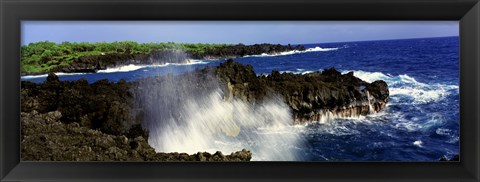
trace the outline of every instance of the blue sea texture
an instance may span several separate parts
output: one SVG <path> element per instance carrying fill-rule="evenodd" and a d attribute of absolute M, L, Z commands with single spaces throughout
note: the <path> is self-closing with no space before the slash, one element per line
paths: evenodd
<path fill-rule="evenodd" d="M 235 59 L 240 63 L 252 65 L 257 75 L 268 75 L 272 70 L 302 74 L 318 71 L 333 67 L 344 73 L 353 71 L 354 75 L 365 81 L 370 82 L 377 80 L 384 80 L 388 84 L 390 92 L 390 100 L 385 109 L 375 114 L 353 118 L 338 118 L 328 122 L 318 122 L 292 127 L 292 131 L 302 138 L 302 145 L 290 144 L 284 147 L 291 148 L 299 157 L 294 160 L 311 161 L 438 161 L 441 157 L 450 158 L 459 152 L 459 37 L 431 38 L 352 42 L 308 44 L 304 45 L 308 50 L 299 52 L 289 52 L 278 55 L 253 55 Z M 59 74 L 60 80 L 76 80 L 85 77 L 90 83 L 104 78 L 115 82 L 123 78 L 129 82 L 140 78 L 167 74 L 171 73 L 176 74 L 200 68 L 218 65 L 225 60 L 196 60 L 189 64 L 169 64 L 160 66 L 126 67 L 122 69 L 104 71 L 100 73 L 78 74 Z M 45 80 L 45 75 L 38 76 L 25 76 L 21 79 L 39 83 Z M 256 158 L 261 160 L 269 157 Z"/>

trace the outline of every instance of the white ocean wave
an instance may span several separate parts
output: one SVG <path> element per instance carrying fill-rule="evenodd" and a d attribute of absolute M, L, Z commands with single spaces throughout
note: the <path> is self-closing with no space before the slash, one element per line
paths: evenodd
<path fill-rule="evenodd" d="M 340 49 L 338 48 L 326 48 L 318 47 L 318 46 L 313 48 L 309 48 L 303 51 L 296 50 L 288 51 L 272 54 L 263 53 L 259 55 L 248 55 L 243 57 L 264 57 L 281 56 L 290 55 L 295 54 L 311 52 L 317 52 L 334 51 Z"/>
<path fill-rule="evenodd" d="M 148 67 L 145 65 L 137 65 L 132 64 L 128 65 L 119 67 L 112 68 L 108 68 L 105 70 L 100 70 L 96 72 L 98 73 L 105 73 L 122 72 L 128 72 L 137 70 L 143 68 Z"/>
<path fill-rule="evenodd" d="M 49 75 L 47 74 L 44 74 L 40 75 L 31 75 L 21 76 L 21 80 L 28 80 L 32 79 L 39 78 L 47 77 Z M 68 73 L 58 72 L 54 72 L 54 74 L 58 76 L 71 75 L 77 75 L 92 74 L 90 73 Z"/>
<path fill-rule="evenodd" d="M 401 130 L 409 132 L 424 131 L 428 131 L 433 128 L 434 129 L 441 126 L 446 124 L 447 123 L 447 119 L 441 114 L 437 113 L 431 113 L 427 114 L 425 117 L 416 118 L 418 117 L 409 118 L 405 118 L 405 114 L 398 112 L 394 113 L 391 113 L 390 118 L 395 124 L 393 125 L 395 129 Z M 442 135 L 446 133 L 451 133 L 452 131 L 450 130 L 436 129 L 436 133 L 440 135 Z"/>
<path fill-rule="evenodd" d="M 190 65 L 201 64 L 205 64 L 209 63 L 207 61 L 199 60 L 189 60 L 185 63 L 167 63 L 163 64 L 143 65 L 136 65 L 132 64 L 124 66 L 112 68 L 109 68 L 105 70 L 100 70 L 96 73 L 105 73 L 124 72 L 129 72 L 137 70 L 144 68 L 157 67 L 177 66 Z"/>
<path fill-rule="evenodd" d="M 389 87 L 390 97 L 393 97 L 392 101 L 396 101 L 400 100 L 399 97 L 408 97 L 413 99 L 413 104 L 423 104 L 432 102 L 437 101 L 443 99 L 452 93 L 452 91 L 458 91 L 458 85 L 436 84 L 428 84 L 417 81 L 415 78 L 410 76 L 406 74 L 394 76 L 380 72 L 369 72 L 358 70 L 353 71 L 355 76 L 367 82 L 373 82 L 377 80 L 383 80 L 387 83 Z M 344 71 L 344 74 L 351 71 Z"/>
<path fill-rule="evenodd" d="M 278 71 L 281 73 L 287 73 L 300 74 L 304 75 L 305 74 L 312 73 L 315 71 Z M 265 74 L 268 75 L 270 74 Z"/>
<path fill-rule="evenodd" d="M 46 77 L 49 75 L 47 74 L 43 74 L 41 75 L 33 75 L 21 76 L 21 79 L 27 79 L 25 80 L 39 78 Z"/>
<path fill-rule="evenodd" d="M 143 65 L 139 65 L 131 64 L 123 66 L 111 68 L 108 68 L 104 70 L 98 70 L 97 73 L 106 73 L 125 72 L 129 72 L 145 68 L 154 67 L 159 67 L 176 66 L 189 65 L 202 64 L 206 64 L 210 63 L 208 61 L 200 60 L 188 60 L 188 62 L 186 63 L 167 63 L 163 64 Z M 49 75 L 47 74 L 44 74 L 40 75 L 30 75 L 22 76 L 21 79 L 24 80 L 47 77 Z M 94 74 L 92 73 L 71 73 L 55 72 L 56 75 L 59 76 L 77 75 L 90 74 Z M 147 71 L 149 70 L 145 70 L 143 71 Z"/>

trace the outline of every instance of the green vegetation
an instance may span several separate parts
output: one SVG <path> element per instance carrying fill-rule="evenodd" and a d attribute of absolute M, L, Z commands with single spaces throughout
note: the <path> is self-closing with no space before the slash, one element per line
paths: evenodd
<path fill-rule="evenodd" d="M 105 42 L 91 43 L 82 42 L 78 43 L 65 42 L 58 44 L 46 41 L 44 42 L 38 42 L 29 44 L 21 47 L 21 72 L 29 74 L 32 73 L 48 72 L 60 66 L 67 66 L 76 59 L 83 56 L 109 54 L 119 53 L 122 54 L 148 54 L 153 51 L 166 50 L 183 50 L 195 54 L 204 53 L 218 48 L 232 46 L 228 44 L 200 44 L 178 43 L 171 42 L 161 43 L 138 43 L 131 41 L 114 42 L 110 43 Z"/>

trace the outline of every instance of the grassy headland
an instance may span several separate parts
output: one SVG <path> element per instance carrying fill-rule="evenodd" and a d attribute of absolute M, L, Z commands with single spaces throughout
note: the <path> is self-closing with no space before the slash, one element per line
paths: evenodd
<path fill-rule="evenodd" d="M 172 57 L 176 57 L 176 61 L 186 61 L 183 59 L 218 59 L 240 57 L 247 55 L 253 55 L 265 53 L 276 53 L 294 50 L 306 50 L 303 46 L 298 45 L 294 47 L 290 45 L 270 44 L 257 44 L 251 45 L 235 44 L 208 44 L 196 43 L 198 44 L 169 42 L 163 43 L 138 43 L 130 41 L 117 42 L 81 43 L 76 43 L 66 42 L 59 44 L 46 41 L 42 42 L 31 43 L 21 47 L 21 71 L 22 75 L 33 74 L 38 74 L 52 72 L 94 72 L 109 67 L 127 64 L 140 64 L 165 63 Z"/>

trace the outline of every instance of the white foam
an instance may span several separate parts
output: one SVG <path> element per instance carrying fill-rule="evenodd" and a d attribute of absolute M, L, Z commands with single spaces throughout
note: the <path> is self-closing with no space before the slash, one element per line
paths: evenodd
<path fill-rule="evenodd" d="M 389 118 L 395 123 L 394 127 L 397 129 L 402 130 L 409 132 L 422 131 L 422 132 L 429 131 L 433 128 L 434 129 L 441 126 L 446 124 L 447 123 L 447 119 L 439 113 L 428 113 L 426 117 L 422 117 L 418 118 L 416 117 L 410 118 L 408 119 L 404 117 L 404 114 L 400 113 L 391 113 L 390 117 Z M 447 129 L 436 129 L 436 133 L 440 135 L 442 135 L 448 133 L 452 133 L 452 131 Z M 430 119 L 427 118 L 430 117 Z"/>
<path fill-rule="evenodd" d="M 423 89 L 421 88 L 403 87 L 405 88 L 391 88 L 390 91 L 390 95 L 393 96 L 398 96 L 413 97 L 414 99 L 414 104 L 421 104 L 433 102 L 444 98 L 450 93 L 442 89 L 434 90 Z"/>
<path fill-rule="evenodd" d="M 395 128 L 400 129 L 405 129 L 410 132 L 415 131 L 422 127 L 422 125 L 416 123 L 410 122 L 401 122 L 403 123 L 399 123 L 395 124 Z"/>
<path fill-rule="evenodd" d="M 148 123 L 151 136 L 148 143 L 159 152 L 184 152 L 192 154 L 201 151 L 213 153 L 217 151 L 227 154 L 244 148 L 253 152 L 252 160 L 280 161 L 284 160 L 289 161 L 301 159 L 296 151 L 300 149 L 301 139 L 298 133 L 294 132 L 294 127 L 291 120 L 292 116 L 288 106 L 280 100 L 272 100 L 254 108 L 249 104 L 237 99 L 225 100 L 222 90 L 217 90 L 200 98 L 181 98 L 185 101 L 172 111 L 180 113 L 181 119 L 174 117 L 162 123 Z M 158 100 L 160 105 L 165 100 Z"/>
<path fill-rule="evenodd" d="M 202 64 L 206 64 L 210 63 L 208 61 L 200 60 L 187 60 L 187 62 L 185 63 L 167 63 L 163 64 L 143 65 L 137 65 L 131 64 L 123 66 L 111 68 L 108 68 L 104 70 L 98 70 L 97 73 L 106 73 L 125 72 L 129 72 L 137 70 L 144 68 L 153 67 L 159 67 L 176 66 L 191 65 Z M 24 80 L 39 78 L 46 77 L 49 75 L 47 74 L 44 74 L 40 75 L 31 75 L 21 76 L 21 79 L 26 79 Z M 58 76 L 78 75 L 89 74 L 93 74 L 91 73 L 70 73 L 56 72 L 54 73 Z M 147 71 L 149 70 L 145 70 L 143 71 Z"/>
<path fill-rule="evenodd" d="M 38 78 L 46 77 L 49 75 L 47 74 L 44 74 L 40 75 L 31 75 L 21 76 L 22 81 L 23 80 L 26 80 Z M 90 73 L 68 73 L 58 72 L 53 73 L 58 76 L 71 75 L 77 75 L 92 74 Z"/>
<path fill-rule="evenodd" d="M 453 131 L 449 129 L 443 128 L 439 128 L 436 130 L 436 134 L 444 136 L 451 136 L 453 135 Z"/>
<path fill-rule="evenodd" d="M 414 141 L 413 144 L 414 145 L 419 147 L 423 147 L 423 142 L 420 140 L 416 140 L 418 141 Z"/>
<path fill-rule="evenodd" d="M 373 82 L 377 80 L 384 80 L 388 85 L 391 99 L 393 97 L 392 101 L 396 101 L 400 100 L 400 97 L 408 97 L 413 99 L 413 104 L 423 104 L 437 101 L 443 99 L 448 96 L 451 92 L 453 90 L 458 92 L 458 85 L 435 84 L 431 84 L 431 85 L 417 81 L 416 79 L 406 74 L 394 76 L 380 72 L 369 72 L 358 70 L 357 71 L 353 71 L 355 76 L 367 82 Z M 350 72 L 351 71 L 344 71 L 343 74 Z"/>
<path fill-rule="evenodd" d="M 349 125 L 354 125 L 358 124 L 367 125 L 371 125 L 382 124 L 384 120 L 383 117 L 390 117 L 389 113 L 383 111 L 364 116 L 363 115 L 357 116 L 345 117 L 336 115 L 330 112 L 326 112 L 322 118 L 324 118 L 320 121 L 309 122 L 302 124 L 296 125 L 295 129 L 300 131 L 300 132 L 312 135 L 323 134 L 328 134 L 338 136 L 355 135 L 363 133 L 353 128 L 349 127 Z"/>
<path fill-rule="evenodd" d="M 279 73 L 287 73 L 300 74 L 304 75 L 305 74 L 312 73 L 315 71 L 298 71 L 298 68 L 297 71 L 279 71 Z M 270 75 L 268 74 L 263 74 L 266 75 Z"/>
<path fill-rule="evenodd" d="M 379 72 L 367 72 L 359 70 L 355 70 L 357 71 L 353 71 L 355 77 L 357 77 L 365 81 L 370 83 L 375 81 L 378 80 L 387 80 L 391 78 L 391 77 L 383 73 Z M 351 71 L 345 71 L 341 73 L 344 74 L 345 74 L 349 72 Z"/>
<path fill-rule="evenodd" d="M 298 130 L 309 135 L 314 135 L 312 136 L 327 134 L 337 136 L 356 135 L 361 133 L 361 132 L 350 127 L 345 126 L 352 122 L 345 120 L 330 120 L 332 121 L 321 123 L 323 122 L 307 123 L 301 126 L 296 129 Z"/>
<path fill-rule="evenodd" d="M 108 68 L 105 70 L 100 70 L 96 72 L 98 73 L 105 73 L 122 72 L 128 72 L 137 70 L 143 68 L 148 67 L 145 65 L 137 65 L 132 64 L 128 65 L 119 67 L 112 68 Z"/>
<path fill-rule="evenodd" d="M 313 48 L 309 48 L 307 49 L 302 51 L 296 50 L 288 51 L 277 53 L 271 54 L 263 53 L 259 55 L 249 55 L 243 57 L 264 57 L 281 56 L 290 55 L 295 54 L 311 52 L 317 52 L 334 51 L 340 49 L 338 48 L 326 48 L 318 47 L 318 46 Z"/>
<path fill-rule="evenodd" d="M 47 74 L 43 74 L 41 75 L 31 75 L 21 76 L 21 79 L 32 79 L 37 78 L 46 77 L 49 75 Z"/>
<path fill-rule="evenodd" d="M 187 63 L 168 63 L 162 64 L 142 65 L 136 65 L 132 64 L 124 66 L 113 68 L 108 68 L 105 70 L 100 70 L 96 73 L 105 73 L 124 72 L 128 72 L 133 71 L 144 68 L 154 67 L 158 67 L 177 66 L 191 65 L 202 64 L 208 64 L 208 62 L 207 61 L 199 60 L 194 60 L 190 59 L 185 62 Z"/>
<path fill-rule="evenodd" d="M 196 60 L 190 59 L 185 63 L 167 63 L 164 65 L 174 65 L 178 66 L 189 65 L 204 64 L 208 64 L 210 62 L 202 60 Z"/>

